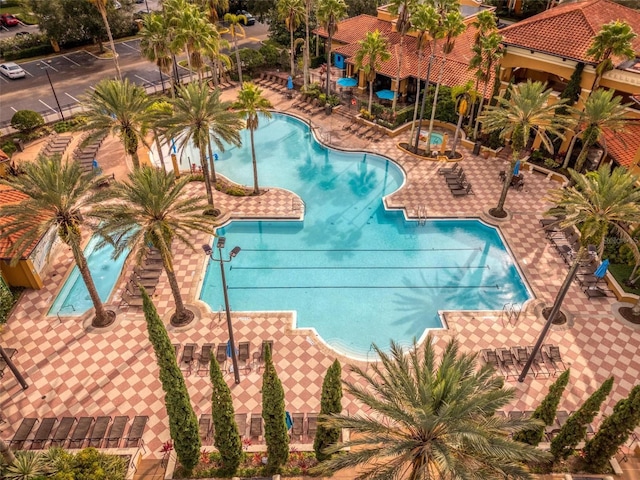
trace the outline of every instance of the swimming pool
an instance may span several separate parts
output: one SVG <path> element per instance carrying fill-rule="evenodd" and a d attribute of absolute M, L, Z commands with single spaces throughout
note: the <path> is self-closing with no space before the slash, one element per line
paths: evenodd
<path fill-rule="evenodd" d="M 505 303 L 522 303 L 531 297 L 497 230 L 476 220 L 434 220 L 422 225 L 404 220 L 402 213 L 385 211 L 381 199 L 403 185 L 404 175 L 397 165 L 378 155 L 349 153 L 324 148 L 314 140 L 307 125 L 286 115 L 275 115 L 271 120 L 261 120 L 261 127 L 255 134 L 260 184 L 287 188 L 299 194 L 306 203 L 304 222 L 234 221 L 217 232 L 227 237 L 228 250 L 237 244 L 242 250 L 227 267 L 227 282 L 231 308 L 235 311 L 296 311 L 296 326 L 315 328 L 324 341 L 340 352 L 361 357 L 366 356 L 372 342 L 386 348 L 391 338 L 405 345 L 423 335 L 426 329 L 441 328 L 439 310 L 500 310 Z M 243 146 L 229 148 L 215 165 L 219 172 L 240 183 L 252 185 L 250 144 L 247 132 L 243 132 Z M 199 297 L 216 311 L 224 306 L 218 264 L 209 263 Z"/>
<path fill-rule="evenodd" d="M 95 247 L 101 239 L 97 236 L 93 236 L 88 243 L 84 251 L 88 266 L 98 293 L 103 302 L 107 301 L 120 275 L 124 263 L 127 256 L 127 251 L 120 255 L 117 259 L 113 259 L 114 248 L 108 244 L 101 248 Z M 49 311 L 47 315 L 76 316 L 81 316 L 93 307 L 88 291 L 76 265 L 66 280 Z"/>

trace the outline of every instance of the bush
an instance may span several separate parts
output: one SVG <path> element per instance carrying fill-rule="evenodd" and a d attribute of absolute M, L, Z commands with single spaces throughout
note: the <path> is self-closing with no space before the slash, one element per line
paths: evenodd
<path fill-rule="evenodd" d="M 30 47 L 15 51 L 9 51 L 4 53 L 4 57 L 6 61 L 12 61 L 18 59 L 29 58 L 39 56 L 47 55 L 53 53 L 53 47 L 50 45 L 40 45 L 38 46 Z"/>
<path fill-rule="evenodd" d="M 282 466 L 286 464 L 289 454 L 289 438 L 285 418 L 285 412 L 284 391 L 274 366 L 270 346 L 265 346 L 265 361 L 262 386 L 262 416 L 264 420 L 264 436 L 267 447 L 267 456 L 268 460 L 265 470 L 267 474 L 272 475 L 279 472 Z"/>
<path fill-rule="evenodd" d="M 240 60 L 242 64 L 243 75 L 245 71 L 249 74 L 253 76 L 254 71 L 260 67 L 264 66 L 265 61 L 264 57 L 259 51 L 248 48 L 244 48 L 239 51 Z M 235 59 L 235 55 L 233 58 Z"/>
<path fill-rule="evenodd" d="M 22 289 L 16 289 L 12 290 L 6 285 L 2 279 L 0 279 L 0 324 L 6 323 L 9 313 L 13 307 L 17 300 Z"/>
<path fill-rule="evenodd" d="M 13 154 L 17 149 L 16 145 L 11 141 L 7 141 L 0 146 L 0 148 L 7 156 L 11 157 Z"/>
<path fill-rule="evenodd" d="M 11 126 L 23 134 L 28 134 L 41 127 L 44 125 L 44 119 L 39 113 L 29 110 L 18 110 L 12 117 L 11 122 Z"/>
<path fill-rule="evenodd" d="M 321 56 L 314 57 L 316 56 L 314 56 L 310 57 L 310 68 L 317 68 L 319 67 L 326 62 L 326 56 Z"/>
<path fill-rule="evenodd" d="M 341 366 L 337 358 L 329 368 L 323 381 L 321 397 L 321 407 L 320 414 L 328 416 L 335 414 L 340 414 L 342 410 L 342 399 Z M 340 429 L 327 426 L 322 419 L 317 429 L 313 444 L 316 457 L 320 462 L 329 459 L 332 455 L 324 453 L 324 450 L 337 442 L 340 437 Z"/>
<path fill-rule="evenodd" d="M 278 63 L 280 53 L 278 48 L 272 44 L 266 43 L 260 47 L 259 52 L 263 57 L 264 61 L 263 62 L 264 66 L 269 67 L 275 67 Z"/>

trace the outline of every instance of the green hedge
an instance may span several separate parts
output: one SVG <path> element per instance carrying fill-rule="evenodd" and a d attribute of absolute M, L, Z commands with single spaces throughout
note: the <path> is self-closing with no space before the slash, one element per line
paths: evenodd
<path fill-rule="evenodd" d="M 15 51 L 8 51 L 4 53 L 4 59 L 7 61 L 12 61 L 18 59 L 28 58 L 50 54 L 54 52 L 52 45 L 41 45 Z"/>

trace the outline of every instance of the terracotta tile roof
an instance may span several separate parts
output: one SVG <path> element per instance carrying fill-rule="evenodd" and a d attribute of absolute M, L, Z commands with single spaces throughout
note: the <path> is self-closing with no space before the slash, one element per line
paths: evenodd
<path fill-rule="evenodd" d="M 604 142 L 602 142 L 606 147 L 608 154 L 615 159 L 616 163 L 627 168 L 632 167 L 634 158 L 640 149 L 640 124 L 632 123 L 626 127 L 624 131 L 620 132 L 615 132 L 608 130 L 604 130 Z"/>
<path fill-rule="evenodd" d="M 6 186 L 0 185 L 0 205 L 18 203 L 28 197 L 26 195 L 11 188 Z M 8 237 L 1 236 L 0 239 L 0 259 L 9 260 L 11 256 L 8 252 L 8 250 L 13 243 L 14 236 L 6 238 Z M 37 244 L 35 241 L 24 253 L 22 258 L 27 258 L 31 253 Z M 9 222 L 11 218 L 5 217 L 0 219 L 0 226 Z"/>
<path fill-rule="evenodd" d="M 9 158 L 7 154 L 1 150 L 0 151 L 0 162 L 3 161 L 8 160 Z"/>
<path fill-rule="evenodd" d="M 357 27 L 361 33 L 357 36 L 351 31 L 348 35 L 350 42 L 342 46 L 334 47 L 333 51 L 344 55 L 347 63 L 354 64 L 354 57 L 359 48 L 358 41 L 363 38 L 368 30 L 361 30 L 363 26 L 383 24 L 390 27 L 380 31 L 387 41 L 391 58 L 381 64 L 378 73 L 395 79 L 397 72 L 400 36 L 397 32 L 391 32 L 390 23 L 367 15 L 361 15 L 339 23 L 339 32 L 346 30 L 350 27 Z M 453 51 L 447 56 L 443 76 L 442 83 L 450 87 L 463 84 L 469 80 L 475 81 L 474 72 L 467 69 L 472 56 L 471 50 L 476 30 L 469 25 L 464 33 L 457 37 Z M 418 76 L 418 55 L 416 49 L 417 38 L 410 36 L 405 36 L 403 52 L 401 79 Z M 438 42 L 435 54 L 435 60 L 432 65 L 430 77 L 431 82 L 435 83 L 438 79 L 442 58 L 442 42 Z M 431 52 L 429 44 L 424 49 L 422 62 L 420 66 L 420 78 L 425 77 L 428 59 Z M 478 87 L 481 93 L 485 84 L 481 83 Z M 488 84 L 493 85 L 493 75 Z M 491 94 L 490 87 L 487 94 Z"/>
<path fill-rule="evenodd" d="M 629 23 L 635 32 L 640 34 L 640 11 L 634 10 L 608 0 L 587 0 L 574 3 L 563 4 L 505 28 L 500 31 L 504 37 L 504 43 L 554 55 L 589 63 L 595 63 L 586 54 L 594 36 L 600 31 L 602 25 L 615 20 L 620 20 Z M 633 45 L 636 52 L 640 53 L 640 35 L 633 40 Z M 616 64 L 622 63 L 622 59 L 617 59 Z"/>
<path fill-rule="evenodd" d="M 392 31 L 392 22 L 380 20 L 374 16 L 363 14 L 358 16 L 349 18 L 339 22 L 337 31 L 332 38 L 337 42 L 348 44 L 357 42 L 359 40 L 363 39 L 368 31 L 373 31 L 378 30 L 382 33 L 387 33 Z M 320 27 L 313 31 L 313 32 L 326 39 L 328 35 L 324 28 Z"/>

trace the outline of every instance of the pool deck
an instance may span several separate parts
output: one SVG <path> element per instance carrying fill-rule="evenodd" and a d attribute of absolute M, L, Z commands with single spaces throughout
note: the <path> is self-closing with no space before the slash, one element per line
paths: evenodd
<path fill-rule="evenodd" d="M 87 332 L 78 319 L 44 317 L 73 264 L 69 251 L 60 247 L 52 259 L 42 290 L 25 292 L 2 333 L 3 346 L 19 349 L 14 360 L 31 386 L 23 392 L 8 369 L 0 382 L 0 409 L 7 422 L 0 425 L 1 437 L 10 440 L 23 417 L 123 415 L 149 415 L 144 439 L 147 457 L 159 457 L 162 444 L 169 439 L 168 423 L 155 359 L 140 309 L 121 307 L 116 325 L 104 333 Z M 543 326 L 535 305 L 551 303 L 567 272 L 567 266 L 545 238 L 537 222 L 548 205 L 544 198 L 549 189 L 559 186 L 542 175 L 525 173 L 525 189 L 510 191 L 506 204 L 513 217 L 499 227 L 537 299 L 515 322 L 509 323 L 497 312 L 452 312 L 445 314 L 449 329 L 435 333 L 438 348 L 455 335 L 464 351 L 478 352 L 482 349 L 532 345 Z M 553 327 L 545 343 L 558 344 L 565 363 L 573 372 L 559 409 L 574 411 L 608 376 L 615 376 L 614 390 L 605 403 L 604 413 L 609 414 L 615 402 L 627 394 L 640 377 L 640 330 L 615 319 L 611 312 L 615 298 L 588 299 L 575 283 L 564 302 L 564 310 L 573 316 L 571 326 Z M 409 134 L 372 144 L 345 131 L 346 118 L 322 113 L 310 117 L 317 134 L 335 147 L 369 151 L 392 158 L 406 171 L 407 184 L 387 198 L 387 206 L 405 209 L 409 217 L 415 217 L 419 206 L 425 205 L 428 217 L 483 217 L 483 212 L 496 204 L 502 186 L 497 173 L 505 168 L 503 159 L 485 159 L 461 148 L 464 158 L 462 164 L 476 194 L 454 199 L 437 171 L 438 162 L 419 160 L 401 152 L 395 145 Z M 287 411 L 294 412 L 319 412 L 322 378 L 335 357 L 342 360 L 344 380 L 354 379 L 346 365 L 353 362 L 326 348 L 310 331 L 291 331 L 291 314 L 281 313 L 255 314 L 233 313 L 236 342 L 251 341 L 251 353 L 258 350 L 263 339 L 275 340 L 274 360 L 285 390 Z M 175 266 L 186 303 L 198 305 L 202 318 L 182 330 L 167 327 L 173 343 L 217 344 L 228 340 L 223 314 L 207 312 L 203 304 L 194 300 L 204 272 L 205 255 L 179 247 L 175 250 Z M 215 191 L 216 205 L 233 216 L 256 218 L 296 218 L 294 193 L 272 188 L 260 197 L 228 197 Z M 237 412 L 260 413 L 261 372 L 253 370 L 236 386 L 227 373 Z M 554 379 L 528 377 L 524 383 L 506 379 L 517 395 L 508 410 L 533 410 L 545 395 Z M 210 383 L 208 377 L 191 374 L 185 378 L 196 415 L 210 413 Z M 97 159 L 106 171 L 121 179 L 126 172 L 120 163 L 124 155 L 117 139 L 108 139 Z M 172 312 L 172 295 L 163 273 L 153 298 L 160 315 L 167 321 Z M 300 115 L 282 95 L 265 90 L 277 110 Z M 364 413 L 356 402 L 346 395 L 342 406 L 351 414 Z M 119 305 L 124 282 L 119 282 L 110 302 Z M 210 240 L 200 233 L 192 238 L 195 246 Z M 188 189 L 203 192 L 202 184 L 192 183 Z M 227 90 L 222 99 L 232 99 L 236 92 Z M 131 264 L 123 272 L 123 278 L 129 278 Z"/>

